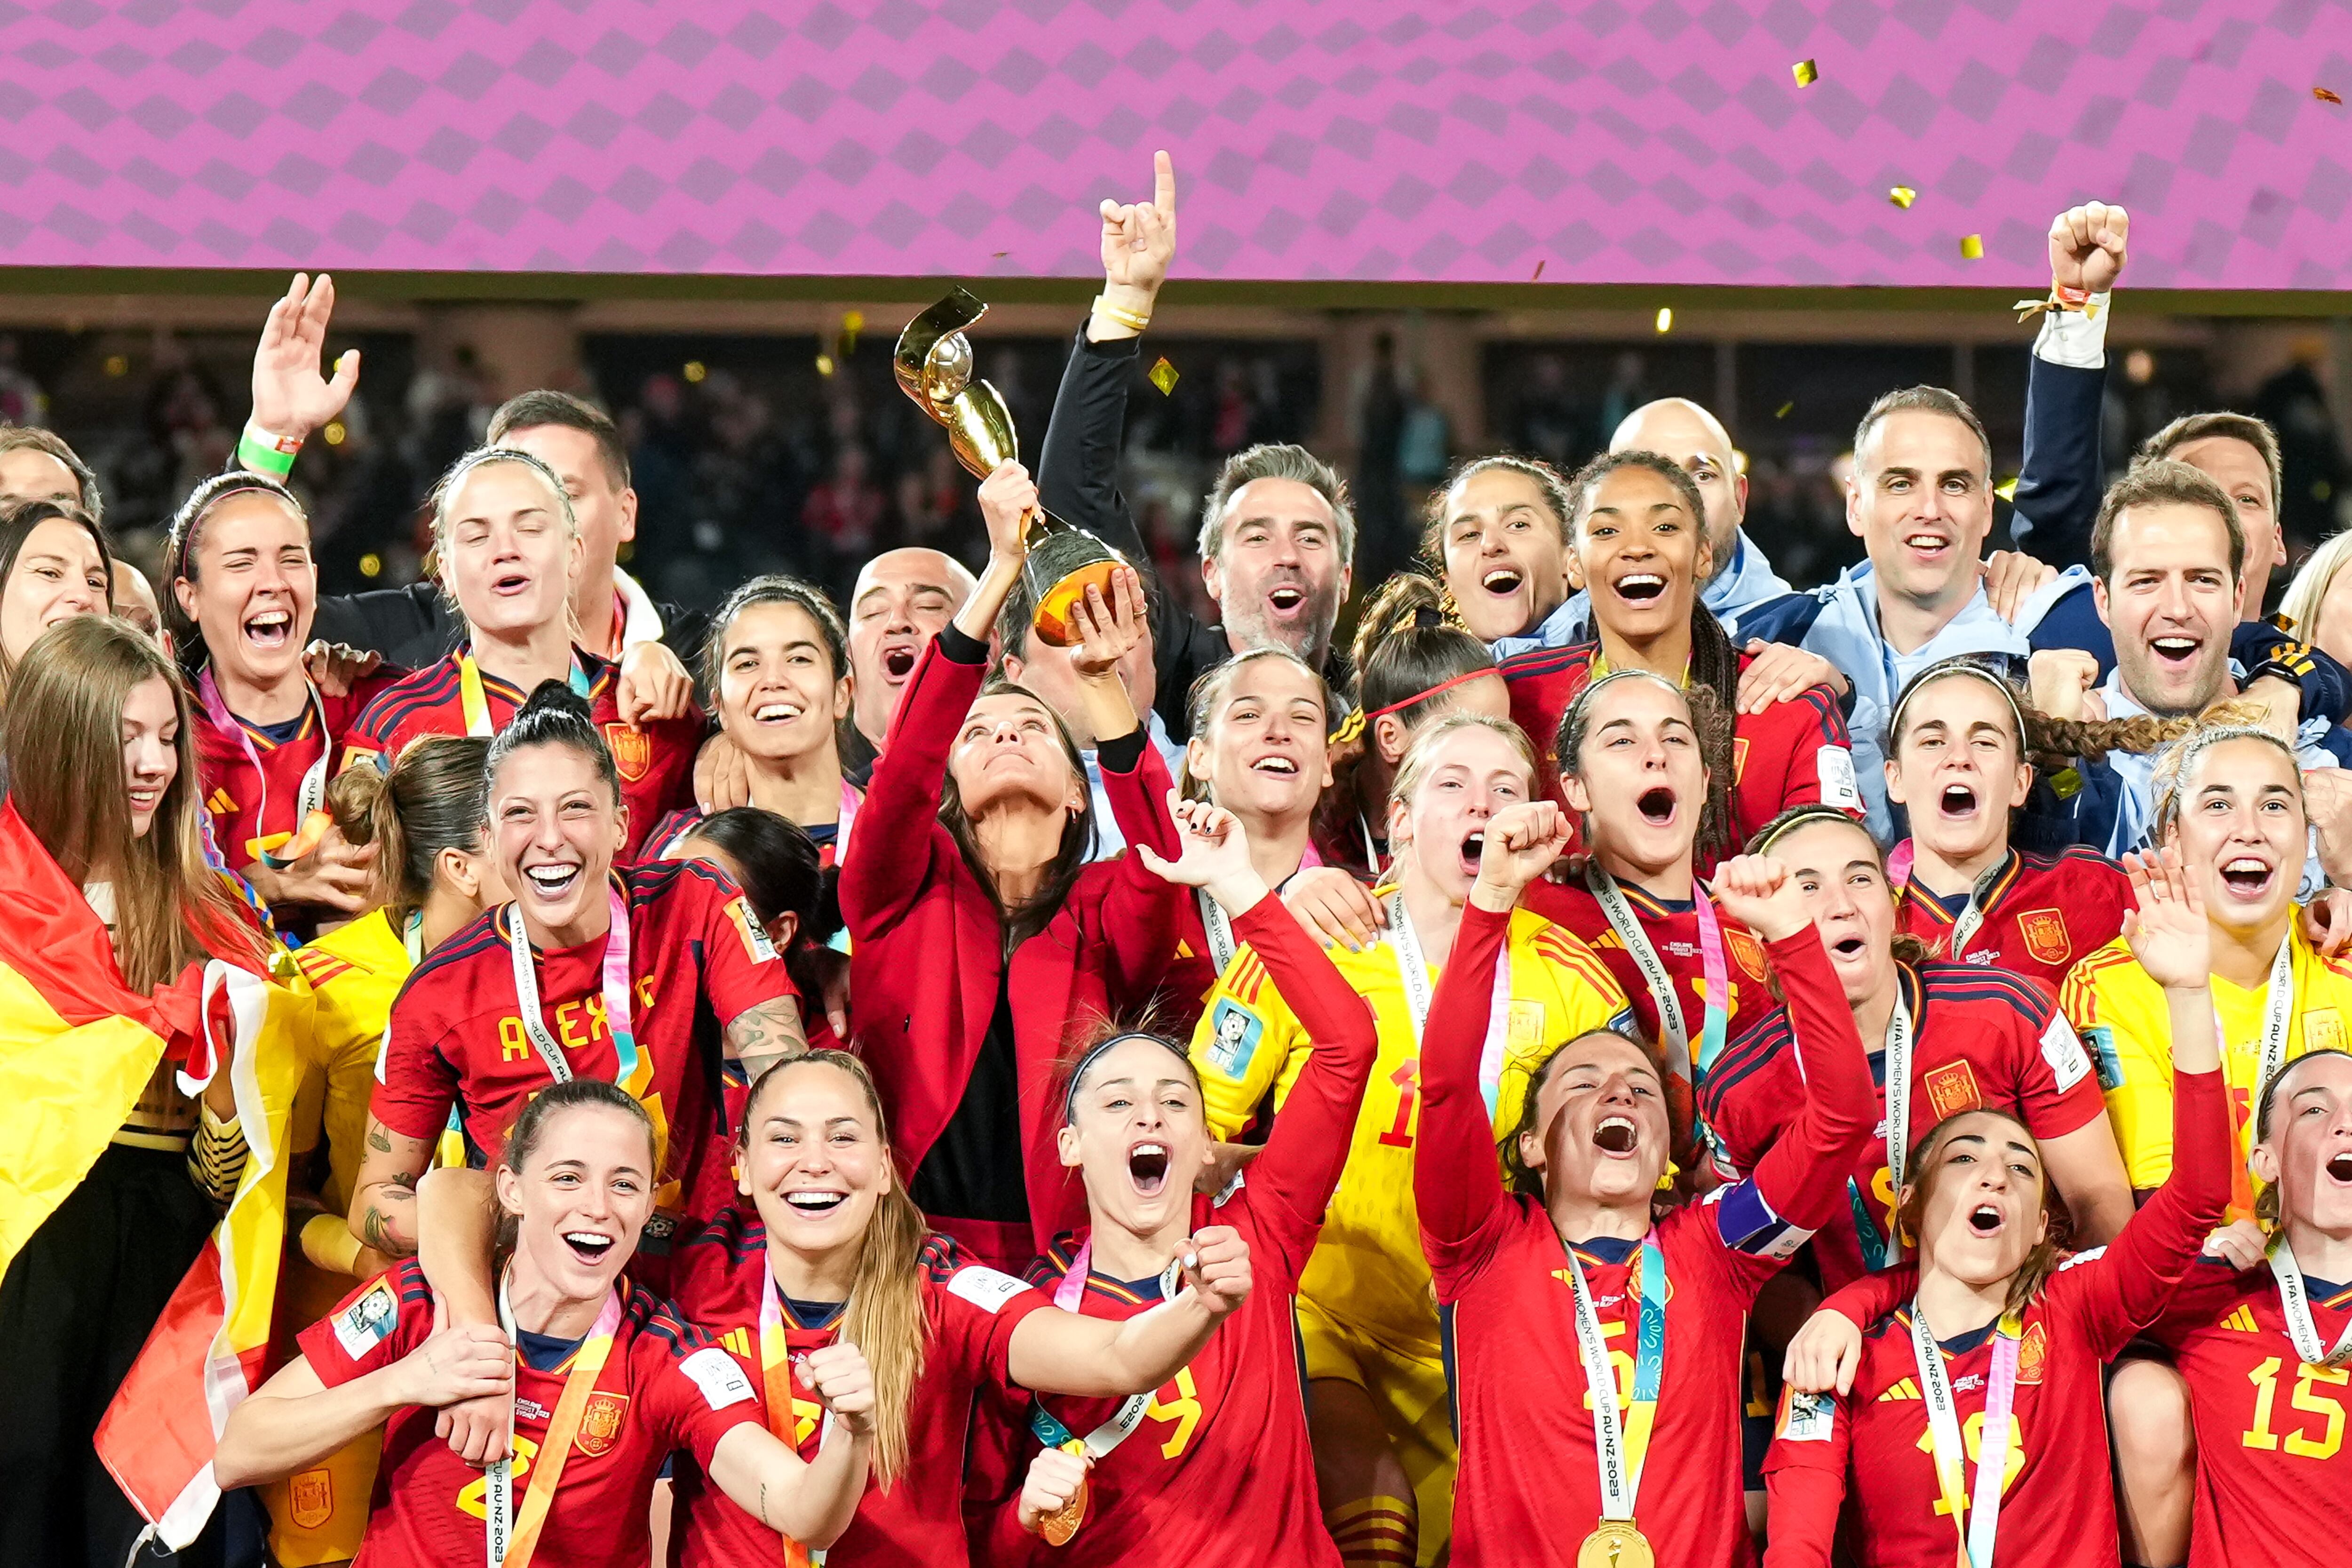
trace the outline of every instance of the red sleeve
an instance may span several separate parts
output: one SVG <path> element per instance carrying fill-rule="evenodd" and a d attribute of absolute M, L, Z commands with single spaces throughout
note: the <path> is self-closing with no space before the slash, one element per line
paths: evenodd
<path fill-rule="evenodd" d="M 2024 1122 L 2037 1139 L 2054 1139 L 2079 1130 L 2105 1116 L 2105 1102 L 2091 1058 L 2069 1020 L 2055 1005 L 2054 996 L 2042 986 L 2027 982 L 2033 999 L 2033 1011 L 2015 1014 L 2013 1048 L 2016 1054 L 2016 1097 Z"/>
<path fill-rule="evenodd" d="M 1874 1273 L 1864 1274 L 1827 1298 L 1816 1310 L 1837 1311 L 1865 1331 L 1915 1297 L 1917 1287 L 1917 1265 L 1906 1262 Z"/>
<path fill-rule="evenodd" d="M 334 1387 L 398 1362 L 430 1335 L 433 1311 L 431 1292 L 417 1260 L 411 1258 L 351 1291 L 331 1312 L 299 1333 L 298 1348 L 324 1386 Z"/>
<path fill-rule="evenodd" d="M 349 765 L 354 754 L 379 755 L 389 750 L 392 705 L 383 693 L 379 693 L 338 739 L 341 755 L 332 767 L 337 773 Z"/>
<path fill-rule="evenodd" d="M 1269 892 L 1234 922 L 1236 935 L 1258 955 L 1311 1044 L 1309 1058 L 1275 1120 L 1265 1151 L 1247 1170 L 1249 1186 L 1270 1194 L 1290 1219 L 1288 1265 L 1293 1280 L 1304 1267 L 1349 1155 L 1354 1128 L 1378 1049 L 1377 1026 L 1370 1009 L 1274 892 Z M 1486 969 L 1491 989 L 1493 964 L 1490 957 Z M 1433 1006 L 1430 1029 L 1440 1027 Z"/>
<path fill-rule="evenodd" d="M 2199 1256 L 2207 1235 L 2222 1221 L 2230 1197 L 2233 1139 L 2229 1120 L 2223 1074 L 2176 1072 L 2174 1085 L 2174 1163 L 2170 1175 L 2102 1252 L 2084 1255 L 2053 1283 L 2082 1282 L 2063 1292 L 2104 1359 L 2113 1355 L 2164 1310 L 2183 1274 Z"/>
<path fill-rule="evenodd" d="M 751 1010 L 782 997 L 799 997 L 784 959 L 769 942 L 743 899 L 721 875 L 688 861 L 677 875 L 702 900 L 701 931 L 704 969 L 702 984 L 715 1016 L 725 1024 Z"/>
<path fill-rule="evenodd" d="M 1849 748 L 1849 738 L 1833 693 L 1825 686 L 1814 686 L 1766 711 L 1786 738 L 1785 763 L 1780 799 L 1766 816 L 1801 805 L 1818 804 L 1823 800 L 1821 753 L 1825 748 Z"/>
<path fill-rule="evenodd" d="M 429 969 L 405 984 L 394 1004 L 370 1107 L 371 1113 L 387 1128 L 400 1135 L 431 1142 L 444 1131 L 458 1095 L 460 1077 L 456 1066 L 441 1048 L 445 1012 L 437 1004 L 446 989 L 439 983 L 448 972 Z"/>
<path fill-rule="evenodd" d="M 1775 1436 L 1763 1463 L 1769 1502 L 1769 1531 L 1763 1562 L 1766 1568 L 1829 1568 L 1845 1493 L 1845 1479 L 1852 1443 L 1852 1418 L 1845 1400 L 1833 1393 L 1814 1397 L 1810 1408 L 1797 1403 L 1808 1397 L 1784 1389 L 1776 1422 Z"/>
<path fill-rule="evenodd" d="M 1846 1205 L 1846 1184 L 1859 1152 L 1874 1135 L 1879 1110 L 1877 1094 L 1843 987 L 1832 968 L 1816 929 L 1810 925 L 1795 935 L 1765 944 L 1786 996 L 1788 1022 L 1805 1076 L 1804 1098 L 1788 1129 L 1756 1163 L 1752 1181 L 1772 1212 L 1808 1230 L 1818 1230 Z"/>
<path fill-rule="evenodd" d="M 1025 1392 L 1013 1381 L 1009 1366 L 1009 1347 L 1015 1330 L 1031 1313 L 1051 1306 L 1045 1293 L 1013 1276 L 979 1264 L 956 1268 L 940 1287 L 941 1323 L 946 1333 L 963 1347 L 963 1361 L 974 1371 L 974 1384 L 993 1386 L 1016 1398 Z"/>
<path fill-rule="evenodd" d="M 683 1324 L 669 1324 L 678 1331 L 675 1350 L 656 1336 L 646 1336 L 663 1363 L 646 1392 L 656 1431 L 666 1447 L 688 1450 L 707 1474 L 718 1442 L 737 1426 L 763 1426 L 761 1405 L 756 1395 L 758 1368 L 698 1331 Z"/>
<path fill-rule="evenodd" d="M 1192 900 L 1190 889 L 1166 881 L 1147 868 L 1131 849 L 1112 861 L 1100 908 L 1100 925 L 1118 994 L 1139 1000 L 1160 985 L 1172 959 Z M 1166 798 L 1173 784 L 1164 763 L 1146 735 L 1137 767 L 1129 773 L 1110 765 L 1108 753 L 1102 753 L 1102 779 L 1114 818 L 1129 845 L 1147 844 L 1165 858 L 1175 859 L 1182 851 Z"/>
<path fill-rule="evenodd" d="M 1420 1124 L 1414 1161 L 1414 1189 L 1423 1248 L 1431 1262 L 1441 1300 L 1451 1299 L 1500 1241 L 1509 1212 L 1477 1072 L 1492 1004 L 1496 965 L 1507 938 L 1511 914 L 1484 910 L 1474 903 L 1465 908 L 1451 953 L 1436 987 L 1423 1035 Z"/>
<path fill-rule="evenodd" d="M 957 635 L 960 643 L 979 647 L 979 657 L 966 661 L 950 652 L 945 640 L 952 626 L 927 646 L 901 696 L 883 752 L 875 764 L 849 853 L 842 862 L 838 885 L 841 909 L 854 940 L 868 940 L 906 916 L 930 881 L 929 871 L 947 763 L 958 728 L 983 683 L 986 648 Z"/>

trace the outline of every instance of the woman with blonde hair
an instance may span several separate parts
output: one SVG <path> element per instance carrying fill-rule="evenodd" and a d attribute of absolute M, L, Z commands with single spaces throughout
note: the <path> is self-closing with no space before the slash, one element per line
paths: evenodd
<path fill-rule="evenodd" d="M 2343 567 L 2352 561 L 2352 528 L 2333 534 L 2314 551 L 2290 582 L 2281 605 L 2281 614 L 2294 633 L 2341 662 L 2352 659 L 2352 579 L 2342 578 Z"/>
<path fill-rule="evenodd" d="M 92 1018 L 121 1013 L 161 1039 L 201 1037 L 199 967 L 215 957 L 260 971 L 261 945 L 205 859 L 190 702 L 177 671 L 152 640 L 109 616 L 72 616 L 31 644 L 14 671 L 5 724 L 11 788 L 0 814 L 0 873 L 9 888 L 11 942 L 32 942 L 35 951 L 7 960 Z M 194 1095 L 172 1059 L 157 1059 L 142 1090 L 124 1089 L 118 1131 L 7 1263 L 0 1308 L 0 1561 L 117 1564 L 142 1526 L 95 1456 L 91 1441 L 103 1411 L 241 1177 L 247 1152 L 226 1062 Z M 26 1150 L 18 1180 L 30 1180 L 36 1150 Z"/>

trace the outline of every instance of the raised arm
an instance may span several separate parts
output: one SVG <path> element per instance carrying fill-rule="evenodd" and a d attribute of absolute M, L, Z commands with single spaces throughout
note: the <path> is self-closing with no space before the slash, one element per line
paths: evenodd
<path fill-rule="evenodd" d="M 1050 1308 L 1029 1312 L 1013 1329 L 1007 1346 L 1012 1380 L 1029 1390 L 1083 1397 L 1120 1397 L 1160 1387 L 1202 1350 L 1215 1328 L 1245 1301 L 1254 1284 L 1248 1245 L 1231 1226 L 1206 1226 L 1194 1238 L 1185 1270 L 1186 1288 L 1172 1299 L 1133 1317 L 1114 1321 Z"/>
<path fill-rule="evenodd" d="M 2053 567 L 2089 563 L 2089 535 L 2105 489 L 2101 445 L 2107 299 L 2126 259 L 2129 218 L 2122 207 L 2091 202 L 2056 216 L 2048 236 L 2054 291 L 2081 307 L 2096 299 L 2099 310 L 2053 310 L 2045 314 L 2029 363 L 2022 467 L 2014 492 L 2013 542 Z"/>
<path fill-rule="evenodd" d="M 1423 1026 L 1420 1120 L 1414 1149 L 1414 1189 L 1424 1250 L 1439 1273 L 1475 1262 L 1481 1234 L 1501 1222 L 1507 1200 L 1479 1073 L 1499 957 L 1505 950 L 1511 916 L 1524 889 L 1564 851 L 1571 836 L 1567 817 L 1558 805 L 1546 800 L 1509 806 L 1490 819 L 1485 830 L 1480 866 Z"/>
<path fill-rule="evenodd" d="M 1785 995 L 1788 1023 L 1802 1064 L 1805 1093 L 1791 1122 L 1758 1163 L 1751 1178 L 1758 1194 L 1777 1215 L 1806 1230 L 1816 1230 L 1843 1207 L 1848 1171 L 1873 1134 L 1879 1110 L 1868 1063 L 1843 990 L 1793 880 L 1780 863 L 1767 857 L 1741 856 L 1721 865 L 1711 888 L 1723 912 L 1764 938 L 1769 963 Z"/>
<path fill-rule="evenodd" d="M 349 1222 L 352 1234 L 364 1245 L 390 1257 L 408 1257 L 417 1250 L 416 1186 L 432 1162 L 433 1142 L 395 1132 L 372 1114 L 368 1119 L 362 1162 L 355 1177 Z"/>
<path fill-rule="evenodd" d="M 2225 1215 L 2230 1197 L 2233 1142 L 2210 988 L 2210 931 L 2196 877 L 2184 873 L 2177 851 L 2163 850 L 2152 858 L 2126 857 L 2138 908 L 2126 913 L 2124 935 L 2142 967 L 2163 986 L 2168 1008 L 2173 1069 L 2173 1163 L 2164 1183 L 2108 1246 L 2099 1267 L 2084 1271 L 2084 1310 L 2094 1342 L 2110 1356 L 2162 1312 L 2180 1278 Z"/>

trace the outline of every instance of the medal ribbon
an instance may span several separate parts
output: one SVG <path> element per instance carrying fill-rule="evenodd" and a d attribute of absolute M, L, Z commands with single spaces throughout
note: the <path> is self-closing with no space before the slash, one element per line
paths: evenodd
<path fill-rule="evenodd" d="M 488 1568 L 528 1568 L 577 1434 L 588 1398 L 610 1353 L 622 1314 L 619 1293 L 609 1292 L 591 1331 L 575 1353 L 564 1387 L 533 1463 L 520 1518 L 512 1510 L 512 1455 L 488 1468 L 485 1479 L 485 1521 Z M 509 1299 L 507 1279 L 501 1279 L 499 1301 L 500 1323 L 511 1343 L 520 1343 Z M 509 1432 L 515 1425 L 510 1394 Z"/>
<path fill-rule="evenodd" d="M 1929 1422 L 1929 1434 L 1940 1494 L 1959 1537 L 1964 1568 L 1991 1568 L 2008 1460 L 2015 1436 L 2012 1405 L 2019 1360 L 2020 1321 L 2014 1314 L 2002 1317 L 1993 1342 L 1972 1503 L 1965 1499 L 1965 1448 L 1943 1353 L 1932 1335 L 1925 1314 L 1916 1298 L 1910 1308 L 1913 1346 Z"/>
<path fill-rule="evenodd" d="M 2265 984 L 2263 1029 L 2258 1047 L 2258 1067 L 2252 1092 L 2258 1095 L 2272 1080 L 2285 1059 L 2292 1022 L 2294 997 L 2294 936 L 2291 929 L 2281 940 Z M 2233 1170 L 2231 1212 L 2238 1215 L 2251 1213 L 2253 1197 L 2250 1174 L 2242 1161 Z M 2217 1039 L 2221 1045 L 2225 1072 L 2230 1059 L 2231 1041 L 2216 1005 L 2214 1015 Z M 2232 1110 L 2233 1133 L 2242 1133 L 2252 1114 L 2251 1098 L 2245 1110 Z"/>
<path fill-rule="evenodd" d="M 236 738 L 257 776 L 262 794 L 251 817 L 255 830 L 249 837 L 259 839 L 268 801 L 268 778 L 251 733 L 228 710 L 219 689 L 209 663 L 198 675 L 197 694 L 211 723 Z M 316 715 L 320 744 L 320 754 L 305 773 L 299 788 L 295 831 L 288 842 L 299 842 L 310 815 L 322 809 L 328 766 L 334 744 L 322 699 L 314 683 L 304 681 L 310 710 Z M 259 856 L 262 864 L 275 869 L 291 863 L 291 859 L 263 852 Z"/>
<path fill-rule="evenodd" d="M 1596 1452 L 1601 1488 L 1601 1519 L 1631 1523 L 1662 1384 L 1666 1285 L 1663 1253 L 1653 1232 L 1641 1244 L 1638 1267 L 1629 1274 L 1627 1289 L 1634 1308 L 1635 1362 L 1630 1409 L 1621 1412 L 1610 1355 L 1582 1267 L 1572 1247 L 1567 1247 L 1569 1279 L 1574 1297 L 1576 1331 L 1593 1410 Z"/>
<path fill-rule="evenodd" d="M 1030 1422 L 1032 1432 L 1044 1445 L 1082 1454 L 1091 1465 L 1108 1456 L 1137 1428 L 1156 1393 L 1156 1388 L 1129 1395 L 1108 1419 L 1081 1441 L 1039 1401 L 1032 1400 Z M 1052 1300 L 1059 1310 L 1079 1312 L 1091 1269 L 1091 1237 L 1078 1247 L 1064 1278 L 1055 1286 Z M 1181 1258 L 1172 1260 L 1160 1277 L 1162 1300 L 1172 1300 L 1183 1276 Z"/>
<path fill-rule="evenodd" d="M 469 649 L 458 655 L 461 707 L 467 726 L 466 732 L 469 737 L 488 738 L 496 732 L 490 716 L 482 678 L 473 654 Z M 591 682 L 575 649 L 571 658 L 568 679 L 572 691 L 584 698 L 591 696 Z"/>
<path fill-rule="evenodd" d="M 759 1352 L 767 1422 L 771 1433 L 797 1453 L 797 1423 L 793 1389 L 793 1363 L 784 1326 L 780 1291 L 763 1260 L 761 1298 L 759 1319 Z M 782 1559 L 783 1568 L 819 1568 L 825 1561 L 824 1549 L 812 1549 L 784 1535 Z M 834 1415 L 827 1409 L 823 1417 L 818 1436 L 820 1449 L 834 1427 Z"/>
<path fill-rule="evenodd" d="M 1595 858 L 1587 865 L 1587 883 L 1614 932 L 1633 959 L 1657 1007 L 1670 1068 L 1687 1081 L 1706 1072 L 1724 1047 L 1727 1027 L 1728 977 L 1719 917 L 1705 887 L 1694 881 L 1694 910 L 1698 924 L 1705 984 L 1704 1009 L 1700 1043 L 1695 1058 L 1690 1048 L 1688 1029 L 1676 984 L 1623 892 Z"/>
<path fill-rule="evenodd" d="M 2309 1291 L 2289 1242 L 2282 1230 L 2268 1260 L 2279 1288 L 2287 1331 L 2300 1362 L 2315 1367 L 2336 1367 L 2352 1358 L 2352 1321 L 2348 1321 L 2332 1348 L 2324 1349 L 2309 1303 Z"/>
<path fill-rule="evenodd" d="M 1995 885 L 2008 870 L 2013 858 L 2013 852 L 1979 877 L 1972 887 L 1966 905 L 1954 921 L 1947 956 L 1955 963 L 1960 960 L 1969 942 L 1982 926 L 1986 917 L 1986 899 Z"/>
<path fill-rule="evenodd" d="M 650 1084 L 650 1068 L 635 1045 L 632 1025 L 630 962 L 631 938 L 626 900 L 616 879 L 608 880 L 609 927 L 603 965 L 602 993 L 605 1024 L 615 1051 L 614 1083 L 642 1101 Z M 545 1026 L 534 969 L 533 950 L 520 915 L 510 907 L 508 912 L 514 983 L 525 1031 L 554 1083 L 569 1082 L 574 1076 L 565 1053 Z"/>
<path fill-rule="evenodd" d="M 1400 889 L 1389 897 L 1387 942 L 1396 955 L 1418 1058 L 1434 991 L 1427 964 Z M 1491 1118 L 1496 1109 L 1507 1040 L 1510 987 L 1508 941 L 1497 955 L 1488 1025 L 1480 1058 L 1479 1079 L 1482 1094 Z"/>
<path fill-rule="evenodd" d="M 1884 1144 L 1891 1184 L 1898 1197 L 1906 1173 L 1908 1152 L 1908 1126 L 1914 1032 L 1898 968 L 1895 1006 L 1886 1028 L 1883 1062 L 1885 1121 Z M 1900 1249 L 1895 1237 L 1880 1229 L 1870 1207 L 1869 1196 L 1851 1176 L 1848 1183 L 1849 1202 L 1866 1271 L 1875 1272 L 1887 1267 Z"/>

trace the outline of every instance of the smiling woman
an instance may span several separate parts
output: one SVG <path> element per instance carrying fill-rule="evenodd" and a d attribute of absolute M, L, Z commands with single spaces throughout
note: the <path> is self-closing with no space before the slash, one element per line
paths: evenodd
<path fill-rule="evenodd" d="M 105 613 L 111 591 L 111 559 L 100 526 L 73 506 L 53 500 L 34 500 L 0 506 L 0 693 L 5 693 L 6 680 L 33 641 L 50 627 L 74 616 Z"/>

